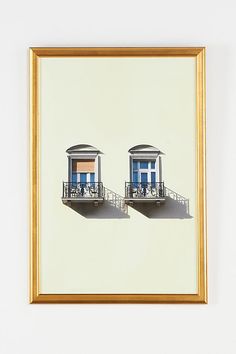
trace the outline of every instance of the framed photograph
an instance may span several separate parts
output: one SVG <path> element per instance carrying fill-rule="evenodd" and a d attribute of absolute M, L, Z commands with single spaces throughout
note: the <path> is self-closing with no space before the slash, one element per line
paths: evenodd
<path fill-rule="evenodd" d="M 205 51 L 204 47 L 168 48 L 133 48 L 30 48 L 31 124 L 31 179 L 30 184 L 31 198 L 31 225 L 30 229 L 31 247 L 30 267 L 31 275 L 30 303 L 207 303 L 205 164 Z"/>

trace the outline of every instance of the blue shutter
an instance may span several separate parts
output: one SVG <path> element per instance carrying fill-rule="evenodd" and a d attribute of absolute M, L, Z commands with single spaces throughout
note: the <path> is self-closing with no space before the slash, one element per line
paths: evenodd
<path fill-rule="evenodd" d="M 155 187 L 156 179 L 156 173 L 155 172 L 151 172 L 151 177 L 152 187 Z"/>
<path fill-rule="evenodd" d="M 76 185 L 77 183 L 77 173 L 73 172 L 72 175 L 72 184 Z"/>
<path fill-rule="evenodd" d="M 90 182 L 91 184 L 95 182 L 95 173 L 90 173 Z"/>
<path fill-rule="evenodd" d="M 138 183 L 138 172 L 133 172 L 133 179 L 132 183 L 133 181 L 133 186 L 136 187 L 137 187 Z"/>
<path fill-rule="evenodd" d="M 133 171 L 138 170 L 138 161 L 137 160 L 133 160 Z"/>

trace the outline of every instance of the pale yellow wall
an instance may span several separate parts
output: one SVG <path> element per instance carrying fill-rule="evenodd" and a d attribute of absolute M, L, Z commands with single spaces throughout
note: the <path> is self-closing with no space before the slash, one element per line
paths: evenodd
<path fill-rule="evenodd" d="M 62 181 L 66 181 L 68 173 L 66 151 L 68 147 L 82 143 L 90 144 L 102 151 L 102 180 L 104 185 L 124 196 L 124 182 L 129 180 L 128 149 L 135 145 L 145 143 L 153 145 L 165 153 L 163 157 L 163 179 L 168 187 L 190 199 L 190 215 L 195 216 L 195 58 L 98 58 L 48 59 L 41 59 L 41 279 L 41 290 L 46 293 L 87 293 L 112 292 L 195 293 L 197 284 L 195 219 L 150 219 L 129 207 L 130 219 L 86 219 L 61 203 Z"/>

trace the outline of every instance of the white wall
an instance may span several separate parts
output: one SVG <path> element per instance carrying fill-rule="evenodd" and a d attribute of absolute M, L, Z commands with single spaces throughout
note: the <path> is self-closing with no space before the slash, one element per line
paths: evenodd
<path fill-rule="evenodd" d="M 236 306 L 235 302 L 236 280 L 235 192 L 235 121 L 236 73 L 235 14 L 236 6 L 233 1 L 146 1 L 123 0 L 115 1 L 102 0 L 98 1 L 22 1 L 2 2 L 0 13 L 1 54 L 0 77 L 0 109 L 1 125 L 0 134 L 1 162 L 4 169 L 0 176 L 1 194 L 1 210 L 0 267 L 1 271 L 0 314 L 0 354 L 105 353 L 159 353 L 168 354 L 177 353 L 232 354 L 236 352 L 235 324 Z M 209 305 L 28 305 L 28 95 L 28 68 L 27 47 L 32 46 L 152 46 L 207 45 L 207 117 L 208 207 Z"/>

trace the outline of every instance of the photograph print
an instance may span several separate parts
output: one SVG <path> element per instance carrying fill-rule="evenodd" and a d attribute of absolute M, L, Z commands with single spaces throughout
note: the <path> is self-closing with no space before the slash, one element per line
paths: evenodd
<path fill-rule="evenodd" d="M 31 48 L 31 133 L 32 137 L 31 164 L 31 302 L 96 302 L 100 303 L 111 302 L 180 302 L 207 303 L 206 277 L 205 180 L 204 48 L 76 48 Z"/>

